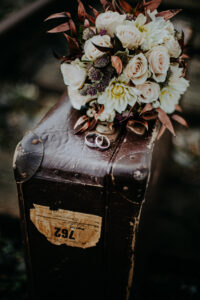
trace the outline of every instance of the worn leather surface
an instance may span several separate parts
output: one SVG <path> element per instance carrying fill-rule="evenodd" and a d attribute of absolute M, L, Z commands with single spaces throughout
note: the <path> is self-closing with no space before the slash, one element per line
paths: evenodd
<path fill-rule="evenodd" d="M 78 135 L 74 135 L 74 131 L 73 128 L 76 121 L 80 116 L 80 113 L 72 108 L 70 103 L 67 97 L 64 97 L 48 114 L 34 131 L 42 140 L 44 144 L 44 156 L 40 170 L 36 175 L 37 177 L 50 178 L 57 180 L 71 180 L 78 183 L 98 185 L 103 185 L 104 178 L 107 172 L 109 162 L 117 146 L 119 132 L 111 138 L 116 140 L 115 143 L 111 143 L 111 147 L 105 151 L 89 148 L 84 142 L 85 134 Z"/>
<path fill-rule="evenodd" d="M 103 186 L 106 174 L 112 173 L 116 178 L 123 174 L 125 180 L 138 180 L 147 175 L 150 163 L 151 152 L 153 147 L 153 142 L 155 138 L 150 130 L 149 136 L 144 137 L 140 137 L 130 133 L 126 133 L 119 130 L 113 136 L 109 137 L 111 140 L 111 146 L 108 150 L 104 151 L 88 147 L 84 142 L 85 134 L 74 135 L 73 127 L 76 121 L 80 116 L 80 112 L 73 109 L 66 95 L 61 98 L 59 103 L 55 105 L 39 124 L 33 131 L 41 140 L 44 147 L 40 168 L 30 165 L 34 163 L 34 158 L 29 159 L 29 167 L 26 163 L 28 169 L 35 170 L 35 174 L 31 173 L 37 177 L 55 180 L 56 181 L 64 181 L 68 180 L 79 183 Z M 25 146 L 24 152 L 31 153 L 32 151 L 31 138 L 29 144 L 24 142 L 27 138 L 26 136 L 22 141 Z M 23 170 L 19 169 L 18 172 L 19 175 Z M 113 155 L 116 157 L 114 161 L 112 159 Z M 19 162 L 23 163 L 21 157 Z M 36 148 L 39 146 L 33 146 Z M 25 169 L 23 173 L 27 171 Z"/>

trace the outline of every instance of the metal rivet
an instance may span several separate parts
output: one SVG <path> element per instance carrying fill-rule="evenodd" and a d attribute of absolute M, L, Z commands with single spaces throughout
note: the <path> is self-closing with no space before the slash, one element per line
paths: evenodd
<path fill-rule="evenodd" d="M 123 189 L 124 191 L 128 191 L 128 187 L 126 186 L 124 186 Z"/>
<path fill-rule="evenodd" d="M 32 144 L 36 145 L 37 143 L 38 145 L 39 140 L 37 139 L 33 139 L 32 142 Z"/>
<path fill-rule="evenodd" d="M 27 173 L 25 172 L 23 173 L 21 173 L 21 177 L 24 178 L 28 177 L 27 176 Z"/>

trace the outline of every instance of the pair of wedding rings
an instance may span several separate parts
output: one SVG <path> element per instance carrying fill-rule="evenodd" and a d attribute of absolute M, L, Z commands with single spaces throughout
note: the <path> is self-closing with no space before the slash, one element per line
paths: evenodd
<path fill-rule="evenodd" d="M 105 150 L 109 148 L 110 146 L 110 141 L 107 136 L 96 133 L 88 133 L 85 137 L 85 144 L 89 147 L 94 148 L 98 148 L 102 150 Z"/>

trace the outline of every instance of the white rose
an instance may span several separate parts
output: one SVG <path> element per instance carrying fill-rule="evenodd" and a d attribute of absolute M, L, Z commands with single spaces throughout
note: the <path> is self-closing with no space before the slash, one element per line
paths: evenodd
<path fill-rule="evenodd" d="M 168 50 L 168 52 L 171 57 L 178 58 L 181 54 L 181 48 L 177 40 L 172 36 L 169 37 L 171 38 L 169 38 L 165 41 L 165 45 L 164 45 Z"/>
<path fill-rule="evenodd" d="M 82 87 L 86 79 L 87 75 L 87 73 L 85 69 L 80 67 L 77 63 L 72 64 L 64 63 L 62 64 L 61 65 L 61 70 L 63 77 L 64 83 L 69 86 L 72 88 L 70 89 L 78 89 Z"/>
<path fill-rule="evenodd" d="M 84 47 L 84 54 L 85 52 L 84 58 L 92 61 L 104 55 L 104 53 L 97 49 L 94 45 L 95 44 L 98 46 L 107 47 L 111 48 L 112 46 L 110 37 L 108 35 L 104 35 L 102 36 L 98 35 L 96 36 L 95 36 L 86 41 Z"/>
<path fill-rule="evenodd" d="M 108 35 L 109 34 L 112 38 L 113 37 L 117 26 L 123 23 L 123 22 L 126 18 L 126 15 L 121 15 L 117 12 L 107 11 L 107 12 L 99 14 L 97 18 L 96 19 L 96 27 L 98 31 L 102 30 L 106 30 Z"/>
<path fill-rule="evenodd" d="M 70 87 L 72 86 L 68 86 L 68 93 L 70 100 L 70 101 L 72 105 L 75 109 L 80 110 L 81 106 L 84 106 L 86 103 L 95 98 L 95 96 L 91 96 L 89 95 L 85 96 L 81 95 L 79 90 L 75 90 Z"/>
<path fill-rule="evenodd" d="M 164 46 L 157 46 L 155 47 L 147 53 L 147 57 L 149 64 L 150 71 L 152 72 L 154 80 L 158 82 L 163 82 L 166 80 L 167 72 L 169 68 L 170 64 L 170 60 L 169 56 L 168 51 Z"/>
<path fill-rule="evenodd" d="M 138 85 L 135 87 L 142 93 L 138 96 L 138 100 L 143 103 L 150 103 L 157 100 L 159 96 L 160 92 L 160 88 L 159 84 L 150 81 L 146 81 L 144 84 Z"/>
<path fill-rule="evenodd" d="M 168 114 L 170 114 L 174 112 L 175 111 L 175 107 L 178 103 L 180 99 L 180 94 L 173 88 L 168 86 L 162 89 L 159 97 L 160 101 L 160 107 Z"/>
<path fill-rule="evenodd" d="M 126 24 L 121 25 L 117 26 L 116 30 L 116 34 L 120 41 L 121 41 L 124 48 L 133 49 L 138 48 L 138 46 L 140 46 L 142 42 L 142 34 L 137 28 L 134 24 L 134 22 L 127 21 Z"/>
<path fill-rule="evenodd" d="M 146 57 L 141 53 L 139 54 L 134 56 L 129 62 L 126 67 L 124 71 L 125 76 L 129 78 L 134 84 L 142 84 L 146 81 L 149 76 L 148 66 Z"/>

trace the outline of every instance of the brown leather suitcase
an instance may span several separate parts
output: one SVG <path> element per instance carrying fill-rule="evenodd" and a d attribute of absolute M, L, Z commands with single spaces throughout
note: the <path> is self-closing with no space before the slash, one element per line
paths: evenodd
<path fill-rule="evenodd" d="M 113 299 L 117 300 L 132 299 L 131 292 L 133 281 L 134 259 L 135 237 L 146 192 L 152 187 L 154 181 L 153 175 L 157 176 L 156 168 L 159 168 L 159 159 L 156 153 L 155 142 L 159 127 L 154 123 L 146 136 L 141 137 L 128 132 L 122 128 L 110 137 L 111 141 L 111 147 L 105 151 L 89 148 L 84 144 L 84 134 L 74 136 L 73 127 L 80 113 L 72 109 L 66 95 L 56 104 L 34 130 L 29 132 L 17 146 L 14 159 L 14 171 L 17 184 L 26 256 L 26 261 L 31 287 L 31 299 Z M 153 153 L 156 157 L 154 167 L 152 161 Z"/>

